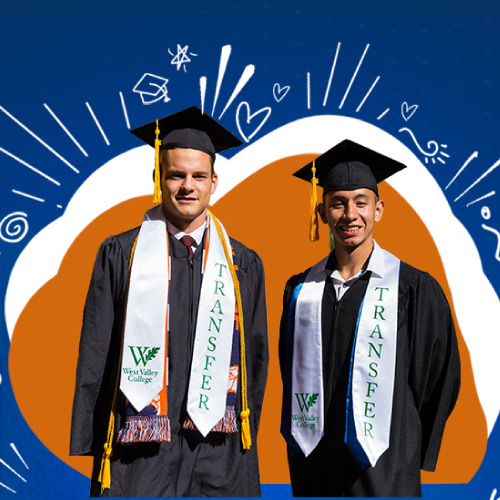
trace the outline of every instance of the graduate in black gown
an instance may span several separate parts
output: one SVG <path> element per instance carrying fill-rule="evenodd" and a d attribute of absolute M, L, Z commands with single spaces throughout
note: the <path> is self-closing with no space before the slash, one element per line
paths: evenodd
<path fill-rule="evenodd" d="M 223 419 L 205 437 L 196 427 L 187 411 L 189 387 L 193 366 L 211 369 L 216 357 L 193 355 L 197 329 L 198 312 L 202 302 L 202 269 L 208 253 L 207 238 L 212 248 L 217 234 L 208 235 L 212 217 L 207 215 L 207 205 L 217 185 L 217 174 L 212 170 L 216 152 L 241 143 L 220 125 L 195 107 L 158 121 L 163 139 L 160 149 L 162 204 L 151 212 L 164 220 L 166 230 L 161 238 L 168 239 L 168 325 L 164 353 L 166 382 L 159 396 L 144 407 L 131 403 L 122 391 L 124 378 L 145 383 L 145 388 L 156 371 L 149 368 L 156 355 L 151 343 L 138 341 L 130 348 L 124 338 L 125 322 L 129 321 L 133 283 L 130 278 L 140 251 L 139 227 L 109 238 L 102 243 L 96 259 L 85 308 L 79 354 L 71 433 L 71 455 L 93 455 L 94 461 L 90 496 L 261 496 L 256 444 L 268 363 L 267 325 L 263 265 L 257 254 L 233 239 L 228 239 L 241 294 L 240 300 L 231 312 L 230 371 L 226 370 L 223 394 L 227 404 Z M 154 146 L 156 123 L 132 131 Z M 137 369 L 127 373 L 142 373 L 132 377 L 124 376 L 125 352 L 132 351 Z M 207 374 L 202 384 L 208 395 L 215 391 Z M 219 332 L 213 329 L 208 346 L 211 355 Z M 193 237 L 187 244 L 180 239 L 186 235 Z M 159 337 L 165 336 L 165 328 L 160 328 Z"/>
<path fill-rule="evenodd" d="M 374 327 L 369 339 L 378 352 L 370 348 L 367 360 L 369 367 L 363 378 L 363 392 L 356 396 L 353 391 L 354 348 L 363 317 L 360 311 L 367 306 L 367 290 L 373 274 L 379 273 L 381 249 L 373 240 L 373 228 L 382 218 L 384 204 L 378 197 L 377 182 L 402 169 L 403 165 L 350 141 L 346 140 L 315 160 L 319 182 L 323 187 L 323 201 L 318 208 L 321 219 L 329 225 L 335 247 L 324 263 L 315 301 L 320 315 L 320 346 L 324 402 L 323 407 L 324 429 L 313 445 L 300 447 L 291 433 L 303 417 L 299 414 L 292 419 L 294 399 L 301 396 L 293 392 L 293 365 L 300 362 L 294 350 L 294 341 L 302 319 L 297 312 L 299 298 L 309 271 L 290 278 L 285 287 L 280 333 L 279 355 L 284 388 L 282 416 L 282 433 L 287 442 L 293 496 L 421 496 L 420 470 L 435 470 L 445 424 L 456 402 L 460 385 L 460 365 L 457 342 L 450 308 L 441 287 L 430 275 L 402 262 L 399 268 L 393 331 L 381 331 Z M 366 440 L 370 446 L 375 417 L 382 410 L 372 397 L 381 389 L 376 378 L 381 369 L 378 365 L 380 354 L 387 356 L 385 341 L 389 335 L 396 337 L 394 371 L 389 410 L 388 447 L 369 461 L 366 450 L 359 442 L 352 409 L 353 401 L 360 398 Z M 300 178 L 311 181 L 311 163 L 295 174 Z M 300 409 L 309 419 L 312 406 L 304 408 L 304 398 Z M 315 377 L 313 373 L 302 373 L 305 379 Z M 299 334 L 313 336 L 311 329 Z M 306 342 L 315 342 L 311 336 Z"/>

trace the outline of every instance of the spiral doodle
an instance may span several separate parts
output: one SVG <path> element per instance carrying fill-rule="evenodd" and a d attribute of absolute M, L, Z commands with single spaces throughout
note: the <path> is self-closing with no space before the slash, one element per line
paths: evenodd
<path fill-rule="evenodd" d="M 426 156 L 434 156 L 438 153 L 439 149 L 439 144 L 435 141 L 428 141 L 427 144 L 428 151 L 425 151 L 418 142 L 414 134 L 410 129 L 406 128 L 402 128 L 398 131 L 401 132 L 408 132 L 414 142 L 414 143 L 421 153 L 425 155 Z"/>
<path fill-rule="evenodd" d="M 10 243 L 16 243 L 22 240 L 27 234 L 29 227 L 27 219 L 27 214 L 23 212 L 14 212 L 4 217 L 0 222 L 0 238 L 4 241 Z"/>
<path fill-rule="evenodd" d="M 429 160 L 435 165 L 437 161 L 444 165 L 449 157 L 451 155 L 442 150 L 447 148 L 447 145 L 443 144 L 439 144 L 435 141 L 428 141 L 427 144 L 428 151 L 425 151 L 418 142 L 413 132 L 409 128 L 404 127 L 399 130 L 399 132 L 406 132 L 409 134 L 418 150 L 424 155 L 424 160 L 427 165 L 429 162 Z"/>

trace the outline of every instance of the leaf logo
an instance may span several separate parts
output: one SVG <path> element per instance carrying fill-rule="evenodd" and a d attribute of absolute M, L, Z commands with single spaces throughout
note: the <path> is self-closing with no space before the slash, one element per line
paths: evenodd
<path fill-rule="evenodd" d="M 299 407 L 301 412 L 304 412 L 304 408 L 308 412 L 311 407 L 317 402 L 320 393 L 295 393 Z"/>
<path fill-rule="evenodd" d="M 128 345 L 131 352 L 136 366 L 137 366 L 142 362 L 144 366 L 156 356 L 160 349 L 160 347 L 153 347 L 149 348 L 149 346 L 132 346 Z"/>

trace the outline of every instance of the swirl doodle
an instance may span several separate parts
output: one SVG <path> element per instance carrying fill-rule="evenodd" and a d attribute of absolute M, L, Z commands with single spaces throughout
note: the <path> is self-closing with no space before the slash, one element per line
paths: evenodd
<path fill-rule="evenodd" d="M 412 139 L 415 145 L 424 156 L 425 163 L 428 164 L 429 158 L 434 165 L 436 160 L 445 165 L 446 159 L 451 156 L 439 148 L 446 149 L 448 145 L 442 144 L 439 145 L 436 141 L 427 141 L 427 151 L 423 149 L 417 140 L 413 132 L 409 128 L 404 127 L 397 132 L 407 132 Z"/>
<path fill-rule="evenodd" d="M 27 219 L 27 214 L 23 212 L 14 212 L 4 217 L 0 222 L 0 238 L 4 241 L 10 243 L 16 243 L 22 240 L 27 234 L 29 227 Z"/>

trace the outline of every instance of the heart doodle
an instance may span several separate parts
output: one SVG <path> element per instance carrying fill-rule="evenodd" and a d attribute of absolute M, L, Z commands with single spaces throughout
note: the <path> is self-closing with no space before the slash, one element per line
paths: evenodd
<path fill-rule="evenodd" d="M 290 89 L 290 86 L 287 86 L 281 87 L 279 83 L 275 83 L 273 87 L 273 95 L 275 99 L 278 103 L 286 96 Z"/>
<path fill-rule="evenodd" d="M 250 107 L 247 102 L 243 101 L 239 105 L 236 112 L 236 121 L 237 127 L 239 131 L 245 142 L 249 142 L 257 133 L 262 127 L 265 123 L 269 117 L 271 113 L 271 107 L 266 107 L 261 109 L 250 115 Z M 246 124 L 250 124 L 251 121 L 260 114 L 265 113 L 265 115 L 261 121 L 251 134 L 247 136 L 242 130 L 240 123 L 240 112 L 243 105 L 246 109 Z"/>
<path fill-rule="evenodd" d="M 402 103 L 401 110 L 402 116 L 406 122 L 407 121 L 408 121 L 418 109 L 418 105 L 414 104 L 416 105 L 409 106 L 407 102 L 406 101 Z"/>

